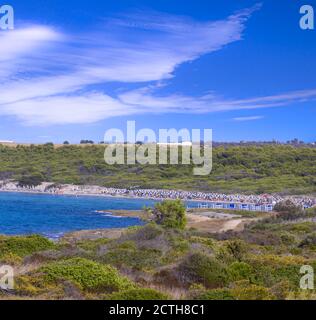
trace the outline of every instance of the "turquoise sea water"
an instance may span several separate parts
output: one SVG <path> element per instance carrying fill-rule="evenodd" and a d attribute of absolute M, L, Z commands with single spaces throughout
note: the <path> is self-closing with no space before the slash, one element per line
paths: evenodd
<path fill-rule="evenodd" d="M 144 205 L 148 206 L 153 205 L 156 201 L 137 199 L 127 199 L 92 197 L 85 197 L 63 196 L 33 194 L 11 193 L 0 193 L 0 234 L 12 235 L 41 234 L 51 238 L 57 238 L 66 232 L 95 229 L 110 228 L 119 228 L 133 226 L 142 224 L 141 220 L 134 218 L 125 218 L 112 217 L 108 214 L 98 213 L 97 210 L 114 210 L 118 209 L 133 210 L 142 209 Z"/>

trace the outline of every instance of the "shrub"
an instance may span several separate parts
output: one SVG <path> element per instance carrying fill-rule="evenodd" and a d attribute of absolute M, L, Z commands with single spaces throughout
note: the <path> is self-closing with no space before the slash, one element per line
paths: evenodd
<path fill-rule="evenodd" d="M 82 258 L 72 258 L 74 259 L 64 260 L 50 264 L 40 269 L 40 270 L 44 275 L 44 279 L 48 282 L 57 282 L 61 280 L 67 280 L 72 281 L 78 285 L 84 290 L 95 292 L 108 292 L 110 293 L 114 291 L 124 290 L 133 288 L 133 284 L 127 278 L 120 276 L 117 270 L 110 266 L 101 264 Z"/>
<path fill-rule="evenodd" d="M 306 236 L 304 240 L 303 239 L 299 245 L 299 247 L 308 247 L 315 248 L 316 246 L 316 233 L 312 233 L 312 234 Z"/>
<path fill-rule="evenodd" d="M 37 286 L 36 282 L 32 277 L 23 275 L 25 276 L 22 276 L 16 277 L 15 282 L 15 290 L 18 294 L 23 295 L 30 296 L 34 296 L 40 293 L 41 291 L 41 289 Z"/>
<path fill-rule="evenodd" d="M 294 220 L 300 218 L 304 213 L 301 207 L 296 206 L 294 203 L 289 200 L 278 203 L 278 204 L 275 205 L 274 210 L 279 213 L 278 216 L 280 218 L 284 220 Z"/>
<path fill-rule="evenodd" d="M 253 268 L 249 264 L 242 262 L 234 262 L 227 269 L 230 281 L 234 282 L 237 281 L 243 280 L 247 280 L 251 281 L 254 272 Z"/>
<path fill-rule="evenodd" d="M 153 240 L 160 236 L 164 231 L 161 227 L 153 223 L 151 223 L 144 226 L 145 227 L 130 228 L 127 233 L 125 237 L 129 240 L 133 240 L 137 243 L 143 243 L 144 241 L 148 241 Z"/>
<path fill-rule="evenodd" d="M 80 248 L 84 250 L 89 251 L 95 252 L 101 246 L 106 244 L 111 241 L 110 240 L 106 238 L 100 238 L 102 239 L 90 240 L 82 240 L 76 243 L 76 245 Z"/>
<path fill-rule="evenodd" d="M 314 229 L 315 231 L 315 224 L 311 222 L 307 222 L 303 223 L 297 223 L 288 226 L 288 230 L 299 234 L 304 234 L 308 233 L 313 232 Z"/>
<path fill-rule="evenodd" d="M 23 187 L 35 187 L 39 185 L 43 182 L 44 182 L 44 177 L 39 173 L 40 174 L 35 174 L 31 175 L 23 176 L 18 180 L 18 186 Z"/>
<path fill-rule="evenodd" d="M 201 237 L 197 236 L 191 236 L 190 241 L 192 243 L 199 243 L 204 245 L 210 248 L 211 249 L 215 248 L 214 247 L 214 240 L 210 238 Z"/>
<path fill-rule="evenodd" d="M 231 293 L 236 300 L 274 300 L 275 296 L 266 288 L 262 286 L 254 285 L 250 285 L 250 284 L 246 282 L 242 282 L 231 289 Z"/>
<path fill-rule="evenodd" d="M 133 289 L 120 292 L 116 293 L 114 293 L 108 297 L 110 301 L 111 300 L 161 300 L 165 300 L 169 299 L 168 295 L 162 293 L 158 291 L 151 289 L 144 288 L 141 288 L 137 289 Z"/>
<path fill-rule="evenodd" d="M 290 289 L 290 285 L 289 281 L 285 280 L 274 285 L 271 289 L 271 293 L 275 296 L 277 300 L 285 300 L 287 297 L 289 293 Z"/>
<path fill-rule="evenodd" d="M 247 251 L 247 247 L 244 241 L 240 240 L 236 239 L 238 240 L 230 240 L 226 241 L 220 249 L 217 255 L 218 259 L 223 261 L 226 262 L 240 261 L 244 258 Z"/>
<path fill-rule="evenodd" d="M 207 291 L 195 297 L 195 300 L 235 300 L 230 290 L 226 289 L 217 289 L 213 290 Z"/>
<path fill-rule="evenodd" d="M 131 248 L 121 248 L 117 247 L 119 248 L 114 248 L 103 256 L 102 259 L 103 262 L 109 264 L 114 265 L 118 267 L 126 266 L 131 267 L 138 270 L 144 270 L 152 268 L 158 266 L 160 262 L 161 255 L 161 251 L 154 249 L 143 248 L 139 249 Z"/>
<path fill-rule="evenodd" d="M 170 201 L 172 200 L 167 200 L 160 203 L 156 204 L 155 208 L 153 212 L 155 219 L 156 223 L 168 228 L 185 229 L 187 223 L 185 206 L 183 204 L 180 200 Z"/>
<path fill-rule="evenodd" d="M 296 256 L 289 256 L 265 255 L 261 255 L 259 256 L 253 256 L 249 259 L 248 263 L 253 266 L 255 271 L 253 280 L 256 284 L 265 286 L 269 287 L 273 286 L 277 283 L 284 281 L 288 281 L 288 282 L 293 288 L 297 288 L 297 284 L 299 283 L 301 276 L 299 272 L 301 266 L 306 264 L 310 264 L 310 262 L 302 257 Z"/>
<path fill-rule="evenodd" d="M 232 241 L 227 241 L 225 244 L 225 246 L 229 254 L 232 255 L 233 258 L 239 261 L 241 261 L 247 251 L 247 248 L 245 242 L 240 240 L 230 240 Z"/>
<path fill-rule="evenodd" d="M 16 255 L 22 257 L 29 255 L 35 252 L 41 251 L 54 248 L 54 244 L 50 241 L 42 236 L 36 235 L 21 237 L 0 237 L 0 258 L 8 254 Z"/>
<path fill-rule="evenodd" d="M 287 245 L 291 245 L 295 243 L 296 241 L 296 240 L 295 236 L 288 232 L 285 231 L 280 234 L 280 238 L 282 242 L 282 244 Z"/>
<path fill-rule="evenodd" d="M 227 276 L 226 271 L 223 265 L 215 259 L 206 255 L 199 253 L 195 253 L 188 256 L 179 266 L 179 272 L 181 279 L 185 281 L 188 284 L 199 283 L 203 284 L 206 288 L 218 288 L 224 285 L 226 281 Z"/>
<path fill-rule="evenodd" d="M 1 256 L 0 261 L 2 264 L 6 264 L 14 266 L 21 265 L 23 261 L 23 259 L 19 256 L 10 252 L 11 253 L 7 253 Z"/>

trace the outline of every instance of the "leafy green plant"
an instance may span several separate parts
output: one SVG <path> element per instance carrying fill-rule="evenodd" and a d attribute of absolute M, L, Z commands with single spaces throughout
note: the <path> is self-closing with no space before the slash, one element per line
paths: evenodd
<path fill-rule="evenodd" d="M 178 272 L 179 272 L 181 278 L 188 284 L 199 283 L 203 284 L 207 288 L 218 288 L 224 285 L 227 281 L 227 275 L 225 266 L 218 261 L 214 258 L 201 253 L 195 253 L 190 255 L 180 264 Z"/>
<path fill-rule="evenodd" d="M 235 300 L 234 296 L 233 295 L 229 289 L 214 289 L 216 290 L 211 290 L 204 292 L 200 294 L 195 297 L 196 300 Z"/>
<path fill-rule="evenodd" d="M 232 296 L 237 300 L 275 300 L 275 296 L 271 293 L 269 289 L 262 286 L 254 285 L 248 285 L 250 284 L 246 282 L 242 282 L 240 283 L 235 285 L 231 290 Z"/>
<path fill-rule="evenodd" d="M 116 293 L 114 293 L 107 298 L 110 300 L 134 300 L 132 301 L 139 300 L 167 300 L 169 299 L 168 295 L 165 294 L 155 290 L 146 288 L 139 288 L 137 289 L 133 289 Z"/>
<path fill-rule="evenodd" d="M 126 248 L 118 248 L 120 247 L 112 249 L 103 256 L 102 257 L 102 262 L 109 264 L 119 267 L 130 267 L 139 270 L 146 270 L 151 269 L 155 267 L 160 264 L 161 252 L 160 250 L 147 248 L 137 249 L 132 247 Z"/>
<path fill-rule="evenodd" d="M 234 262 L 228 267 L 227 271 L 229 278 L 231 282 L 234 282 L 242 280 L 247 280 L 251 281 L 254 274 L 254 270 L 253 270 L 252 266 L 244 262 Z"/>
<path fill-rule="evenodd" d="M 18 237 L 0 237 L 0 258 L 10 254 L 22 257 L 29 255 L 35 252 L 46 250 L 54 248 L 54 243 L 43 237 L 38 235 L 30 235 L 32 236 Z"/>
<path fill-rule="evenodd" d="M 180 200 L 170 201 L 172 200 L 167 200 L 160 203 L 156 203 L 153 213 L 156 223 L 168 228 L 183 229 L 186 227 L 187 220 L 186 217 L 186 210 L 184 204 Z"/>
<path fill-rule="evenodd" d="M 118 271 L 114 268 L 108 265 L 104 265 L 82 258 L 73 258 L 68 260 L 64 260 L 53 263 L 41 268 L 40 271 L 44 276 L 45 281 L 50 282 L 57 282 L 63 280 L 70 280 L 77 284 L 84 290 L 95 292 L 111 292 L 130 289 L 134 287 L 134 284 L 126 278 L 119 275 Z"/>

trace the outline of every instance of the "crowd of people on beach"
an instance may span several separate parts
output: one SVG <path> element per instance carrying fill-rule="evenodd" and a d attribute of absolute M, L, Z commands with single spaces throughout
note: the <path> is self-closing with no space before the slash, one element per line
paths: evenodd
<path fill-rule="evenodd" d="M 267 194 L 257 195 L 227 194 L 213 192 L 209 193 L 193 191 L 186 191 L 150 189 L 129 189 L 109 188 L 97 186 L 77 185 L 61 185 L 50 183 L 43 183 L 37 186 L 19 186 L 18 182 L 10 181 L 0 181 L 0 191 L 30 192 L 39 193 L 75 195 L 90 195 L 105 196 L 128 197 L 154 199 L 178 199 L 186 201 L 190 201 L 234 203 L 261 205 L 274 205 L 285 200 L 289 200 L 296 205 L 308 208 L 316 206 L 316 197 L 300 196 L 284 196 Z"/>

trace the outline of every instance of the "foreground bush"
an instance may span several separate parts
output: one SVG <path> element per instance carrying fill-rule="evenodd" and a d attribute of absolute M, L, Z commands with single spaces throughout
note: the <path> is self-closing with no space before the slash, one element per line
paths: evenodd
<path fill-rule="evenodd" d="M 195 297 L 196 300 L 235 300 L 230 290 L 226 289 L 214 289 L 216 290 L 212 290 L 204 292 L 200 294 Z"/>
<path fill-rule="evenodd" d="M 102 262 L 113 265 L 117 267 L 130 267 L 136 270 L 145 270 L 153 268 L 159 265 L 159 260 L 161 256 L 161 252 L 159 250 L 143 248 L 144 249 L 130 248 L 126 248 L 122 247 L 120 248 L 116 248 L 110 251 L 102 257 Z"/>
<path fill-rule="evenodd" d="M 245 282 L 246 283 L 241 283 L 236 285 L 231 291 L 231 292 L 233 296 L 236 300 L 275 300 L 276 297 L 266 288 L 262 286 L 254 285 L 249 285 L 249 283 Z"/>
<path fill-rule="evenodd" d="M 42 236 L 36 235 L 21 237 L 0 237 L 0 258 L 5 257 L 3 256 L 13 255 L 17 256 L 22 257 L 29 255 L 35 252 L 46 250 L 54 248 L 54 244 L 50 241 Z"/>
<path fill-rule="evenodd" d="M 116 293 L 114 293 L 108 297 L 110 298 L 108 299 L 115 300 L 166 300 L 170 298 L 167 295 L 152 289 L 149 289 L 141 288 L 139 289 L 133 289 Z"/>
<path fill-rule="evenodd" d="M 233 262 L 228 268 L 228 275 L 231 282 L 233 282 L 243 280 L 247 280 L 251 281 L 254 276 L 254 272 L 253 268 L 249 264 L 242 262 Z"/>
<path fill-rule="evenodd" d="M 84 290 L 95 292 L 106 292 L 110 293 L 115 291 L 131 289 L 134 287 L 133 283 L 126 278 L 119 275 L 118 271 L 113 267 L 107 265 L 103 265 L 83 258 L 72 258 L 74 259 L 65 260 L 53 263 L 42 268 L 40 270 L 44 275 L 45 282 L 57 282 L 63 280 L 67 280 L 72 281 L 78 285 Z"/>
<path fill-rule="evenodd" d="M 218 261 L 216 259 L 201 253 L 196 253 L 189 256 L 180 264 L 179 269 L 179 274 L 181 279 L 188 285 L 196 283 L 200 283 L 209 288 L 217 288 L 221 287 L 226 284 L 227 279 L 227 275 L 225 267 Z"/>

